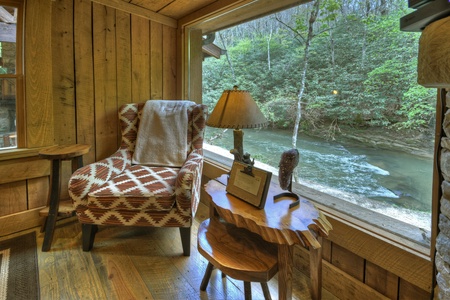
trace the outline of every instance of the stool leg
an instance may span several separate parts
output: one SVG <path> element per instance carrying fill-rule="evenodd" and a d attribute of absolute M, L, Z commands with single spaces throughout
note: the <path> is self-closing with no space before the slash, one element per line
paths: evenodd
<path fill-rule="evenodd" d="M 51 246 L 52 240 L 59 208 L 60 186 L 60 178 L 61 164 L 61 160 L 57 159 L 52 160 L 51 183 L 51 188 L 49 210 L 48 215 L 45 221 L 45 231 L 44 240 L 42 248 L 43 252 L 49 251 Z"/>
<path fill-rule="evenodd" d="M 83 166 L 83 158 L 81 155 L 73 158 L 72 157 L 71 165 L 72 169 L 72 173 L 76 172 L 75 171 Z"/>
<path fill-rule="evenodd" d="M 211 275 L 214 267 L 209 261 L 203 278 L 201 284 L 200 289 L 201 291 L 205 291 L 209 282 L 210 278 Z"/>
<path fill-rule="evenodd" d="M 266 300 L 271 300 L 271 297 L 269 289 L 267 283 L 263 282 L 261 282 L 261 285 L 265 299 Z"/>
<path fill-rule="evenodd" d="M 251 283 L 246 281 L 244 281 L 244 286 L 245 300 L 250 300 L 252 299 L 251 288 Z"/>

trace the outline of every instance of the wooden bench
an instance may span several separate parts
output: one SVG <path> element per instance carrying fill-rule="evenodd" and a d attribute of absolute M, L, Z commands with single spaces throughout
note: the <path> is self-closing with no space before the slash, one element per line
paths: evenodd
<path fill-rule="evenodd" d="M 271 299 L 267 283 L 278 271 L 277 256 L 277 249 L 276 245 L 264 241 L 260 236 L 245 229 L 239 228 L 234 225 L 222 221 L 215 217 L 211 219 L 205 220 L 200 224 L 198 232 L 198 250 L 209 262 L 200 287 L 202 291 L 206 290 L 214 266 L 225 274 L 235 279 L 244 281 L 244 287 L 245 299 L 251 299 L 251 282 L 260 282 L 262 287 L 265 299 Z"/>

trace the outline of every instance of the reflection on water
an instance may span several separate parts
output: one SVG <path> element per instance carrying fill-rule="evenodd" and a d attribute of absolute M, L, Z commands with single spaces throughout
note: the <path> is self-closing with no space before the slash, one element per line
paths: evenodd
<path fill-rule="evenodd" d="M 393 151 L 365 147 L 357 144 L 345 146 L 341 144 L 299 135 L 297 144 L 300 154 L 300 162 L 297 169 L 301 179 L 306 181 L 310 181 L 349 193 L 372 199 L 384 203 L 388 203 L 393 206 L 426 212 L 431 212 L 432 162 L 432 158 L 425 158 Z M 244 151 L 249 153 L 258 160 L 277 168 L 282 152 L 291 148 L 291 131 L 277 130 L 254 130 L 246 129 L 244 137 Z M 233 148 L 233 141 L 232 130 L 228 130 L 222 137 L 209 141 L 210 137 L 222 132 L 224 130 L 207 127 L 205 139 L 208 143 L 228 149 Z"/>

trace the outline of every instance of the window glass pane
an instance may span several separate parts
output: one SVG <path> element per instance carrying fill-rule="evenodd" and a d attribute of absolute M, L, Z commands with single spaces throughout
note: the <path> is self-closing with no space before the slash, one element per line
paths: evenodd
<path fill-rule="evenodd" d="M 0 74 L 15 74 L 16 72 L 16 44 L 11 42 L 0 42 L 1 59 L 0 60 Z"/>
<path fill-rule="evenodd" d="M 17 8 L 6 6 L 0 6 L 0 148 L 9 148 L 17 146 L 16 121 L 16 92 L 17 88 L 16 84 L 17 80 L 13 75 L 16 74 L 16 46 Z"/>
<path fill-rule="evenodd" d="M 204 48 L 203 77 L 203 102 L 212 110 L 223 92 L 238 84 L 240 89 L 249 91 L 270 123 L 266 129 L 244 129 L 244 151 L 276 171 L 282 152 L 295 146 L 301 153 L 295 181 L 324 193 L 423 229 L 425 243 L 430 232 L 436 90 L 423 88 L 417 84 L 416 71 L 419 33 L 400 32 L 398 18 L 410 12 L 403 1 L 392 1 L 381 7 L 373 1 L 369 8 L 366 1 L 352 1 L 341 6 L 322 8 L 313 26 L 309 49 L 305 51 L 309 22 L 314 3 L 303 5 L 215 33 L 215 39 L 205 36 L 204 41 L 213 43 Z M 209 144 L 221 147 L 226 155 L 233 146 L 233 129 L 227 130 L 207 127 L 205 140 Z M 298 135 L 293 144 L 293 129 L 297 116 L 300 116 Z M 210 53 L 221 53 L 220 58 Z M 339 206 L 335 202 L 328 205 Z"/>
<path fill-rule="evenodd" d="M 16 32 L 17 12 L 17 8 L 5 6 L 0 6 L 0 74 L 15 74 L 16 70 Z"/>
<path fill-rule="evenodd" d="M 0 140 L 0 144 L 3 147 L 12 147 L 16 146 L 16 93 L 15 95 L 16 87 L 16 80 L 13 78 L 0 78 L 0 136 L 2 136 L 2 140 Z"/>

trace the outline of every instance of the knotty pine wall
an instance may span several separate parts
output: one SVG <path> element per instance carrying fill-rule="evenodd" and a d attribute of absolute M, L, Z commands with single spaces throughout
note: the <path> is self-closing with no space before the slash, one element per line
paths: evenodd
<path fill-rule="evenodd" d="M 4 235 L 41 224 L 42 220 L 38 212 L 46 204 L 49 185 L 50 162 L 38 158 L 38 150 L 51 145 L 81 143 L 92 145 L 91 151 L 84 157 L 84 164 L 105 158 L 119 148 L 120 136 L 117 114 L 118 108 L 124 103 L 145 101 L 149 99 L 177 99 L 177 33 L 176 28 L 87 0 L 27 0 L 26 4 L 25 25 L 25 102 L 26 132 L 18 133 L 26 136 L 26 151 L 0 152 L 0 235 Z M 70 162 L 63 162 L 62 194 L 67 197 L 67 182 L 70 175 Z"/>

